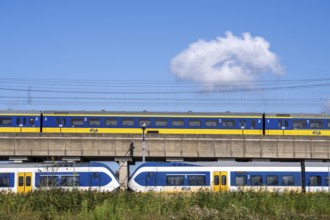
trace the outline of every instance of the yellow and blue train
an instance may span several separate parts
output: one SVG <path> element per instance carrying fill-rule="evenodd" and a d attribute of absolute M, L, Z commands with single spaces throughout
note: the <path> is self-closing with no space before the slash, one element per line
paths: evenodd
<path fill-rule="evenodd" d="M 330 115 L 322 114 L 277 114 L 255 113 L 235 113 L 227 112 L 223 113 L 171 112 L 121 112 L 99 111 L 0 111 L 0 133 L 8 132 L 59 133 L 102 133 L 125 134 L 141 134 L 141 126 L 145 124 L 147 133 L 168 134 L 186 134 L 219 135 L 225 134 L 236 135 L 291 135 L 330 136 Z"/>

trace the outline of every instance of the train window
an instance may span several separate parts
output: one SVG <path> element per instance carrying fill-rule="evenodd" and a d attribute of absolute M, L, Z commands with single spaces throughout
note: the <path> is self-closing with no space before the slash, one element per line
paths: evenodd
<path fill-rule="evenodd" d="M 8 187 L 9 185 L 9 175 L 5 175 L 7 176 L 0 176 L 0 187 Z"/>
<path fill-rule="evenodd" d="M 11 125 L 12 121 L 12 119 L 10 118 L 0 118 L 0 125 Z"/>
<path fill-rule="evenodd" d="M 321 184 L 321 176 L 310 176 L 309 179 L 309 185 L 312 186 L 320 186 Z"/>
<path fill-rule="evenodd" d="M 246 126 L 246 120 L 240 120 L 239 123 L 239 127 L 241 128 L 245 128 Z"/>
<path fill-rule="evenodd" d="M 296 129 L 301 129 L 306 128 L 307 122 L 306 124 L 306 120 L 293 120 L 293 128 Z"/>
<path fill-rule="evenodd" d="M 175 127 L 183 127 L 184 125 L 184 121 L 182 120 L 172 120 L 172 126 Z"/>
<path fill-rule="evenodd" d="M 324 185 L 329 186 L 329 178 L 330 180 L 329 176 L 326 176 L 326 184 Z"/>
<path fill-rule="evenodd" d="M 205 126 L 208 127 L 217 127 L 218 125 L 218 121 L 216 120 L 208 120 L 205 122 Z"/>
<path fill-rule="evenodd" d="M 255 186 L 259 186 L 263 184 L 262 176 L 261 175 L 257 175 L 255 176 L 251 176 L 251 185 Z"/>
<path fill-rule="evenodd" d="M 235 121 L 233 120 L 228 120 L 224 119 L 223 121 L 222 119 L 222 126 L 226 128 L 233 128 L 235 125 Z"/>
<path fill-rule="evenodd" d="M 139 119 L 139 126 L 141 126 L 143 125 L 144 122 L 146 127 L 147 127 L 151 125 L 151 120 L 149 119 Z"/>
<path fill-rule="evenodd" d="M 222 176 L 222 183 L 220 184 L 225 185 L 226 185 L 226 175 L 222 175 L 221 178 Z"/>
<path fill-rule="evenodd" d="M 246 176 L 236 176 L 235 179 L 236 186 L 245 186 L 247 181 Z"/>
<path fill-rule="evenodd" d="M 29 125 L 34 125 L 34 118 L 32 117 L 30 118 L 29 119 Z"/>
<path fill-rule="evenodd" d="M 19 178 L 18 184 L 19 186 L 23 186 L 24 184 L 24 178 L 25 177 L 21 176 Z"/>
<path fill-rule="evenodd" d="M 32 177 L 28 176 L 26 178 L 26 186 L 31 186 L 31 178 Z"/>
<path fill-rule="evenodd" d="M 58 176 L 40 176 L 39 181 L 39 187 L 48 187 L 57 186 L 58 184 Z"/>
<path fill-rule="evenodd" d="M 80 177 L 78 176 L 61 176 L 61 186 L 79 186 L 80 181 Z"/>
<path fill-rule="evenodd" d="M 199 120 L 189 120 L 188 123 L 190 127 L 200 127 L 201 125 L 201 121 Z"/>
<path fill-rule="evenodd" d="M 220 184 L 219 177 L 217 174 L 215 177 L 214 175 L 214 185 L 219 185 Z"/>
<path fill-rule="evenodd" d="M 205 185 L 205 175 L 189 175 L 188 178 L 188 185 L 199 186 L 201 186 Z"/>
<path fill-rule="evenodd" d="M 88 125 L 91 126 L 100 126 L 101 124 L 101 119 L 99 118 L 88 118 Z"/>
<path fill-rule="evenodd" d="M 71 125 L 74 126 L 83 126 L 84 120 L 83 118 L 72 118 L 71 121 Z"/>
<path fill-rule="evenodd" d="M 132 119 L 123 119 L 122 122 L 122 126 L 134 126 L 134 120 Z"/>
<path fill-rule="evenodd" d="M 327 128 L 330 128 L 330 120 L 328 120 L 327 123 Z"/>
<path fill-rule="evenodd" d="M 266 185 L 273 186 L 279 185 L 278 184 L 278 176 L 272 175 L 270 176 L 266 176 Z"/>
<path fill-rule="evenodd" d="M 179 185 L 183 185 L 184 180 L 184 176 L 182 175 L 169 175 L 167 176 L 166 177 L 166 185 L 173 186 Z"/>
<path fill-rule="evenodd" d="M 315 129 L 323 129 L 323 121 L 321 120 L 310 120 L 310 128 Z"/>
<path fill-rule="evenodd" d="M 251 123 L 251 128 L 255 128 L 256 126 L 256 120 L 252 120 Z"/>
<path fill-rule="evenodd" d="M 108 126 L 117 126 L 118 124 L 118 122 L 116 118 L 109 118 L 105 119 L 105 125 Z"/>
<path fill-rule="evenodd" d="M 16 118 L 16 125 L 20 125 L 20 118 Z"/>
<path fill-rule="evenodd" d="M 57 116 L 56 120 L 56 124 L 57 126 L 62 125 L 63 127 L 66 123 L 66 119 L 64 118 L 58 118 Z"/>
<path fill-rule="evenodd" d="M 286 127 L 290 126 L 288 124 L 288 120 L 285 120 L 285 127 Z"/>
<path fill-rule="evenodd" d="M 155 126 L 158 127 L 164 127 L 168 126 L 168 121 L 164 119 L 156 119 L 155 122 Z"/>
<path fill-rule="evenodd" d="M 26 125 L 26 118 L 23 118 L 23 125 Z"/>
<path fill-rule="evenodd" d="M 294 185 L 294 177 L 292 175 L 288 175 L 286 176 L 282 176 L 282 185 Z"/>

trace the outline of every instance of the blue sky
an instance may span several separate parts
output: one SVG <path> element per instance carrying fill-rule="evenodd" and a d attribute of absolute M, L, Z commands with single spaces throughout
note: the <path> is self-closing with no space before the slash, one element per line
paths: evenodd
<path fill-rule="evenodd" d="M 273 112 L 311 113 L 330 112 L 330 55 L 330 1 L 281 1 L 275 0 L 261 1 L 196 1 L 86 1 L 82 0 L 62 1 L 30 1 L 0 0 L 0 109 L 29 110 L 103 110 L 148 111 Z"/>

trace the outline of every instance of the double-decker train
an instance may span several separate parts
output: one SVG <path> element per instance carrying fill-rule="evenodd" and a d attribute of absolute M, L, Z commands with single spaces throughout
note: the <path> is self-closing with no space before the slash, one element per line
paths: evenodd
<path fill-rule="evenodd" d="M 128 186 L 130 190 L 138 192 L 146 192 L 150 191 L 161 192 L 191 192 L 203 190 L 212 191 L 216 192 L 221 191 L 256 190 L 279 191 L 279 192 L 288 191 L 305 191 L 309 192 L 324 191 L 329 191 L 329 181 L 330 177 L 329 164 L 320 162 L 306 162 L 304 166 L 297 162 L 225 162 L 211 163 L 200 165 L 186 163 L 170 162 L 159 163 L 152 162 L 145 163 L 138 167 L 132 175 L 129 181 Z"/>
<path fill-rule="evenodd" d="M 64 164 L 52 164 L 54 163 L 46 164 L 37 163 L 9 164 L 0 164 L 0 190 L 13 192 L 24 193 L 39 189 L 47 189 L 56 188 L 87 190 L 110 191 L 115 191 L 119 189 L 120 185 L 118 179 L 110 168 L 105 163 L 91 162 L 90 163 Z"/>
<path fill-rule="evenodd" d="M 61 133 L 102 133 L 125 134 L 141 134 L 141 125 L 145 125 L 147 133 L 168 134 L 196 134 L 211 135 L 220 134 L 243 135 L 291 135 L 330 136 L 330 115 L 324 114 L 278 114 L 256 113 L 233 113 L 227 112 L 223 113 L 167 112 L 121 112 L 99 111 L 0 111 L 0 133 L 8 132 Z"/>

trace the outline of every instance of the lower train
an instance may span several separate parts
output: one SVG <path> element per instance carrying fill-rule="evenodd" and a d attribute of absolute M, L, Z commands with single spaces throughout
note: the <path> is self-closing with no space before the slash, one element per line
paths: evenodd
<path fill-rule="evenodd" d="M 141 127 L 144 125 L 146 133 L 165 134 L 178 134 L 220 135 L 224 134 L 235 135 L 281 135 L 330 136 L 330 115 L 324 114 L 278 114 L 256 113 L 236 113 L 226 112 L 222 113 L 194 112 L 123 112 L 97 111 L 13 111 L 0 111 L 0 133 L 12 132 L 13 133 L 27 132 L 34 133 L 101 133 L 124 134 L 141 134 Z"/>
<path fill-rule="evenodd" d="M 210 191 L 216 192 L 221 191 L 256 190 L 276 191 L 280 192 L 289 191 L 301 191 L 306 192 L 329 191 L 329 179 L 330 174 L 329 167 L 329 163 L 319 162 L 307 162 L 303 165 L 297 162 L 230 162 L 208 163 L 201 165 L 187 163 L 171 162 L 159 163 L 152 162 L 142 164 L 132 175 L 128 183 L 128 188 L 133 191 L 138 192 L 147 192 L 151 191 L 158 192 L 183 192 Z"/>
<path fill-rule="evenodd" d="M 7 191 L 19 193 L 25 193 L 39 189 L 48 189 L 57 188 L 70 189 L 89 190 L 106 191 L 110 192 L 119 190 L 120 185 L 118 179 L 111 169 L 104 163 L 91 162 L 89 163 L 78 163 L 74 165 L 70 164 L 43 164 L 39 163 L 7 164 L 0 164 L 0 191 Z"/>

